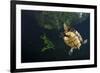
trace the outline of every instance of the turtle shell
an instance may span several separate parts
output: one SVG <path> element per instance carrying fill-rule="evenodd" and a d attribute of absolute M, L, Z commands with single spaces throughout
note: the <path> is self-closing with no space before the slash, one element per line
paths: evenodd
<path fill-rule="evenodd" d="M 65 32 L 64 40 L 65 44 L 72 48 L 77 49 L 79 49 L 81 45 L 81 43 L 79 37 L 73 32 L 67 32 L 66 34 Z"/>

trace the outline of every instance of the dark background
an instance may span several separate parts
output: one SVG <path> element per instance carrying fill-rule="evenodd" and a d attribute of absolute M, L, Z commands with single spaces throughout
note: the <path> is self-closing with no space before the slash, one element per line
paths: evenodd
<path fill-rule="evenodd" d="M 73 54 L 70 56 L 69 57 L 68 53 L 70 49 L 70 47 L 66 46 L 61 38 L 59 38 L 59 32 L 56 32 L 58 31 L 54 29 L 52 30 L 48 30 L 44 28 L 40 27 L 39 20 L 37 20 L 36 16 L 42 11 L 36 11 L 26 10 L 22 10 L 21 13 L 21 61 L 22 63 L 27 62 L 39 62 L 50 61 L 54 61 L 71 60 L 83 60 L 90 59 L 90 16 L 88 13 L 88 17 L 82 21 L 81 20 L 76 22 L 77 23 L 73 23 L 76 25 L 73 25 L 75 29 L 79 31 L 81 34 L 83 38 L 84 39 L 88 39 L 88 42 L 85 44 L 81 46 L 80 50 L 74 50 Z M 43 42 L 40 38 L 40 36 L 44 33 L 46 33 L 49 39 L 54 43 L 55 47 L 55 49 L 50 49 L 44 52 L 41 52 L 41 50 L 43 46 Z M 62 27 L 61 31 L 63 29 Z M 69 49 L 66 49 L 67 48 Z"/>

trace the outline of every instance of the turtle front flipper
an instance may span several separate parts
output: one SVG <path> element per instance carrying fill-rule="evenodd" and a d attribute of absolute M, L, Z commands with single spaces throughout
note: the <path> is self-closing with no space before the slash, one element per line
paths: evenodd
<path fill-rule="evenodd" d="M 74 48 L 71 48 L 69 52 L 69 55 L 72 55 L 73 51 Z"/>
<path fill-rule="evenodd" d="M 83 42 L 83 38 L 82 37 L 78 31 L 75 31 L 75 33 L 78 37 L 81 42 Z"/>

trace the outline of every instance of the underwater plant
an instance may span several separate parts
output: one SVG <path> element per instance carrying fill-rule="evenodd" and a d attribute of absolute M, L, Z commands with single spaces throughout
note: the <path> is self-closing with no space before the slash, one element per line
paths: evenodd
<path fill-rule="evenodd" d="M 78 13 L 74 12 L 60 12 L 54 11 L 56 12 L 48 11 L 42 11 L 38 14 L 40 15 L 37 15 L 37 18 L 39 21 L 40 26 L 46 29 L 50 30 L 55 29 L 59 30 L 64 27 L 63 26 L 62 24 L 64 23 L 68 25 L 72 25 L 83 19 L 87 17 L 87 15 L 88 14 L 84 13 L 79 12 L 81 13 L 76 12 Z"/>
<path fill-rule="evenodd" d="M 51 40 L 46 36 L 46 34 L 42 35 L 39 37 L 43 40 L 44 46 L 41 50 L 41 52 L 43 52 L 49 49 L 54 49 L 55 46 L 54 45 L 52 42 L 53 41 L 49 41 Z"/>

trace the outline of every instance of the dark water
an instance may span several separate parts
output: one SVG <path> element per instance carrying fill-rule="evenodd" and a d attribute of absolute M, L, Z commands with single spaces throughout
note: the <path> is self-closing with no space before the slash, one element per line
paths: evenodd
<path fill-rule="evenodd" d="M 90 59 L 90 39 L 89 41 L 90 33 L 90 18 L 89 16 L 85 19 L 82 21 L 81 22 L 77 21 L 78 22 L 74 24 L 76 25 L 73 25 L 75 28 L 76 29 L 80 32 L 83 38 L 84 39 L 88 39 L 88 42 L 85 44 L 81 46 L 80 50 L 74 50 L 73 54 L 70 56 L 69 57 L 68 53 L 70 49 L 70 47 L 66 46 L 61 38 L 59 38 L 60 33 L 55 29 L 51 30 L 45 29 L 41 27 L 40 28 L 39 20 L 36 19 L 36 15 L 37 15 L 41 12 L 39 11 L 34 11 L 22 10 L 21 19 L 22 23 L 21 21 L 21 34 L 22 32 L 21 39 L 21 62 L 37 62 L 50 61 L 54 61 L 69 60 L 83 60 Z M 43 47 L 43 40 L 40 39 L 40 36 L 44 33 L 46 33 L 48 38 L 52 41 L 55 46 L 55 49 L 50 49 L 44 52 L 41 52 L 41 50 Z"/>

